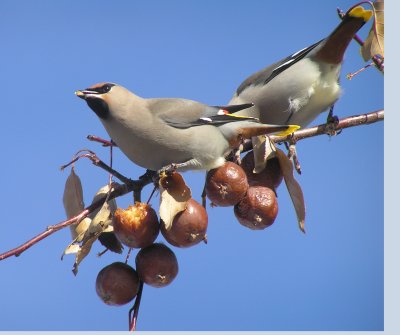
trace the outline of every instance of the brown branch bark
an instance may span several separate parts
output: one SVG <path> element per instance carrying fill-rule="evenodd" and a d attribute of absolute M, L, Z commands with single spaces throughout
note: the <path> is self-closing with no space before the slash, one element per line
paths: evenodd
<path fill-rule="evenodd" d="M 290 135 L 284 136 L 270 136 L 271 140 L 276 143 L 286 142 L 290 142 L 294 143 L 307 138 L 317 136 L 328 134 L 328 135 L 332 135 L 333 132 L 338 132 L 344 129 L 357 126 L 370 124 L 384 120 L 384 110 L 377 110 L 379 111 L 372 112 L 365 114 L 357 115 L 344 118 L 338 121 L 339 122 L 335 125 L 328 123 L 309 128 L 301 129 L 297 131 Z"/>

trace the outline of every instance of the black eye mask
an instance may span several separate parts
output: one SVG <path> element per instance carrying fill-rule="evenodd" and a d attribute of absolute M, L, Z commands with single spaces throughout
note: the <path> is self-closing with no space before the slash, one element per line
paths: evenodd
<path fill-rule="evenodd" d="M 94 88 L 87 88 L 86 90 L 91 91 L 98 92 L 96 93 L 103 94 L 108 93 L 115 84 L 109 83 L 107 83 L 100 87 Z"/>

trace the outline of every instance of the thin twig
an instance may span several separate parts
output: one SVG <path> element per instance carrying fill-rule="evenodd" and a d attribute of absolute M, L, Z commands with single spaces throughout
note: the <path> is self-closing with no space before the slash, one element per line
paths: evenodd
<path fill-rule="evenodd" d="M 141 300 L 142 296 L 143 288 L 143 283 L 140 279 L 139 284 L 139 288 L 138 293 L 136 297 L 135 302 L 133 306 L 129 311 L 129 331 L 135 331 L 136 329 L 137 321 L 139 310 Z M 132 315 L 133 312 L 133 317 Z"/>
<path fill-rule="evenodd" d="M 115 184 L 114 188 L 111 193 L 101 198 L 87 207 L 79 214 L 67 220 L 61 222 L 57 224 L 47 227 L 46 230 L 32 238 L 23 244 L 15 248 L 1 254 L 0 255 L 0 261 L 9 257 L 14 256 L 18 256 L 26 250 L 43 239 L 61 229 L 80 221 L 95 210 L 101 207 L 106 199 L 110 200 L 115 198 L 126 194 L 132 191 L 140 193 L 144 186 L 151 183 L 152 181 L 149 174 L 146 174 L 138 180 L 130 180 L 130 184 Z"/>
<path fill-rule="evenodd" d="M 93 164 L 99 167 L 118 178 L 120 180 L 124 183 L 128 185 L 133 181 L 131 179 L 124 176 L 117 171 L 113 169 L 98 158 L 98 157 L 94 152 L 90 151 L 89 153 L 83 154 L 77 156 L 70 162 L 62 166 L 61 165 L 61 170 L 65 169 L 65 168 L 74 163 L 78 160 L 82 158 L 87 158 L 91 160 Z"/>
<path fill-rule="evenodd" d="M 104 146 L 106 147 L 110 147 L 117 146 L 116 143 L 111 140 L 109 141 L 99 137 L 95 135 L 87 135 L 87 138 L 88 140 L 100 143 Z"/>

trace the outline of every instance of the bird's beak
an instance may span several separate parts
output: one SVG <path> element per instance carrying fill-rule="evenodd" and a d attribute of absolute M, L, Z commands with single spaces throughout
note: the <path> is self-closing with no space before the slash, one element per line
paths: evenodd
<path fill-rule="evenodd" d="M 75 91 L 75 95 L 82 99 L 86 100 L 89 97 L 94 95 L 98 95 L 100 93 L 98 92 L 93 90 L 87 89 L 83 90 L 79 90 Z"/>
<path fill-rule="evenodd" d="M 75 95 L 79 97 L 80 98 L 85 99 L 86 97 L 85 93 L 83 91 L 79 90 L 77 90 L 76 92 L 75 90 Z"/>

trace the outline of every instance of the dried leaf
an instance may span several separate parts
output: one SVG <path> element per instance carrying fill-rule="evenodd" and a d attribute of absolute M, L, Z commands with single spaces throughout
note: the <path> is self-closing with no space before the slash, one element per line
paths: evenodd
<path fill-rule="evenodd" d="M 94 203 L 103 197 L 104 197 L 108 194 L 109 190 L 110 189 L 108 184 L 99 189 L 97 193 L 95 195 L 92 201 L 92 205 Z M 111 213 L 114 213 L 117 208 L 116 200 L 115 199 L 111 199 L 113 200 L 108 201 L 109 211 L 110 209 Z M 99 212 L 100 208 L 95 210 L 89 215 L 89 217 L 94 218 L 97 214 Z M 113 185 L 116 183 L 114 183 L 110 186 L 113 188 Z"/>
<path fill-rule="evenodd" d="M 73 241 L 65 250 L 63 255 L 72 253 L 76 253 L 75 262 L 73 268 L 73 273 L 76 275 L 78 271 L 78 266 L 89 253 L 93 244 L 104 231 L 108 233 L 113 232 L 112 223 L 112 216 L 117 207 L 116 201 L 113 199 L 103 204 L 100 208 L 94 211 L 86 218 L 80 222 L 76 229 L 77 235 Z M 110 186 L 106 185 L 97 192 L 93 199 L 92 204 L 107 195 Z M 118 250 L 118 246 L 112 249 Z"/>
<path fill-rule="evenodd" d="M 80 249 L 80 245 L 78 244 L 70 244 L 64 251 L 63 255 L 62 255 L 61 259 L 63 259 L 63 256 L 69 254 L 76 254 Z"/>
<path fill-rule="evenodd" d="M 270 141 L 269 137 L 265 136 L 258 136 L 252 138 L 253 149 L 254 159 L 254 168 L 253 173 L 260 173 L 265 169 L 267 164 L 267 160 L 275 156 L 275 145 Z"/>
<path fill-rule="evenodd" d="M 123 247 L 121 243 L 117 238 L 113 232 L 113 227 L 109 226 L 106 230 L 99 235 L 98 239 L 101 244 L 109 250 L 113 252 L 121 254 L 123 250 Z M 107 230 L 111 229 L 111 231 Z"/>
<path fill-rule="evenodd" d="M 97 240 L 100 235 L 107 227 L 111 221 L 111 213 L 109 209 L 109 205 L 106 201 L 93 219 L 92 219 L 88 228 L 83 237 L 81 246 L 76 255 L 75 262 L 73 268 L 73 273 L 76 275 L 78 271 L 78 267 L 81 262 L 89 253 L 94 242 Z"/>
<path fill-rule="evenodd" d="M 104 231 L 112 222 L 112 213 L 109 206 L 108 202 L 104 202 L 104 203 L 93 218 L 85 234 L 85 237 L 89 235 Z"/>
<path fill-rule="evenodd" d="M 191 192 L 190 188 L 186 185 L 181 175 L 176 172 L 171 173 L 173 174 L 166 174 L 160 178 L 160 201 L 159 212 L 160 218 L 165 226 L 166 229 L 169 230 L 176 215 L 181 212 L 185 210 L 187 205 L 188 200 L 191 199 Z"/>
<path fill-rule="evenodd" d="M 374 16 L 375 18 L 372 26 L 368 36 L 360 50 L 364 61 L 367 61 L 376 55 L 380 55 L 384 58 L 384 1 L 379 1 L 371 3 L 374 8 Z"/>
<path fill-rule="evenodd" d="M 93 244 L 97 239 L 100 233 L 96 234 L 92 236 L 85 241 L 83 243 L 76 255 L 75 261 L 73 266 L 73 270 L 74 275 L 77 275 L 78 271 L 78 267 L 81 262 L 89 253 Z"/>
<path fill-rule="evenodd" d="M 77 234 L 76 239 L 75 237 L 76 242 L 81 242 L 84 236 L 90 225 L 92 220 L 88 217 L 86 217 L 78 224 L 75 230 Z"/>
<path fill-rule="evenodd" d="M 61 257 L 61 260 L 63 260 L 64 255 L 71 254 L 76 254 L 80 249 L 80 245 L 89 226 L 90 226 L 91 220 L 90 218 L 86 217 L 78 224 L 75 231 L 76 231 L 77 235 L 73 240 L 66 248 L 63 253 Z"/>
<path fill-rule="evenodd" d="M 83 194 L 82 185 L 79 177 L 75 173 L 74 168 L 72 168 L 71 172 L 66 181 L 64 190 L 63 199 L 63 203 L 67 217 L 68 219 L 80 213 L 84 209 Z M 74 225 L 70 225 L 70 229 L 72 237 L 74 240 L 78 234 L 76 231 L 77 224 L 72 224 Z"/>
<path fill-rule="evenodd" d="M 284 177 L 285 183 L 293 203 L 296 213 L 300 230 L 305 234 L 305 227 L 304 229 L 305 219 L 305 205 L 303 193 L 301 188 L 299 184 L 294 177 L 293 172 L 293 167 L 292 163 L 282 150 L 276 147 L 276 155 L 279 161 L 282 173 Z"/>

